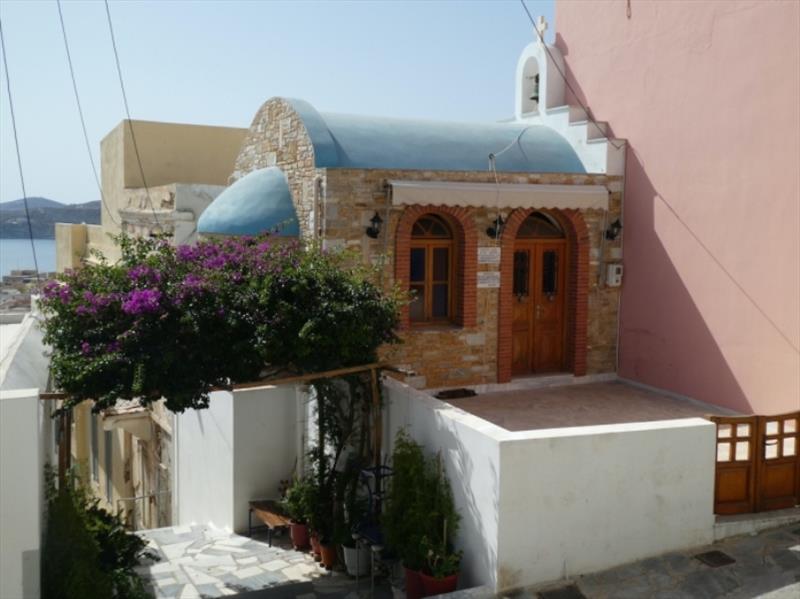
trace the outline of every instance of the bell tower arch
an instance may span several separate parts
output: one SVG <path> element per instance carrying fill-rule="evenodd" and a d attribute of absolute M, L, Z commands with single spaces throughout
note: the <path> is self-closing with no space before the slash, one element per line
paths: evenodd
<path fill-rule="evenodd" d="M 562 54 L 556 46 L 547 44 L 543 40 L 548 25 L 543 17 L 539 17 L 536 28 L 534 41 L 525 48 L 519 58 L 516 73 L 515 116 L 518 121 L 528 116 L 541 115 L 549 109 L 565 105 L 565 84 L 558 70 L 564 71 L 565 66 Z"/>

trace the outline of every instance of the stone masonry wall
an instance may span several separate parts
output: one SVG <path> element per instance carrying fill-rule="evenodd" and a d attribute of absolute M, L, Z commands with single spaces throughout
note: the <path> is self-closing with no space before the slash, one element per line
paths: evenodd
<path fill-rule="evenodd" d="M 314 234 L 313 213 L 314 213 L 315 179 L 325 171 L 315 168 L 313 146 L 300 118 L 290 104 L 281 98 L 273 98 L 264 103 L 254 118 L 236 161 L 229 185 L 251 171 L 272 166 L 280 167 L 286 174 L 297 214 L 301 235 L 307 237 Z"/>
<path fill-rule="evenodd" d="M 364 261 L 379 265 L 383 284 L 388 288 L 394 281 L 394 232 L 405 206 L 392 206 L 384 183 L 388 180 L 408 180 L 494 182 L 491 173 L 328 169 L 325 175 L 324 235 L 326 245 L 359 249 Z M 495 382 L 497 370 L 497 321 L 499 292 L 497 288 L 477 288 L 477 321 L 475 327 L 438 327 L 405 329 L 401 334 L 404 344 L 385 349 L 385 357 L 420 374 L 415 384 L 426 387 L 438 387 Z M 606 263 L 621 261 L 621 240 L 607 241 L 603 234 L 609 223 L 620 217 L 621 199 L 621 179 L 597 175 L 539 175 L 499 174 L 500 183 L 583 184 L 601 184 L 609 187 L 609 213 L 599 210 L 581 210 L 590 235 L 587 351 L 588 373 L 615 372 L 616 366 L 617 310 L 620 289 L 607 287 L 599 275 L 601 252 Z M 478 247 L 494 247 L 497 243 L 485 233 L 496 217 L 496 210 L 489 208 L 467 208 L 478 232 Z M 376 210 L 384 221 L 380 236 L 374 240 L 365 235 L 365 229 Z M 500 266 L 478 263 L 478 272 L 496 270 Z M 508 216 L 509 210 L 502 210 L 504 218 Z"/>

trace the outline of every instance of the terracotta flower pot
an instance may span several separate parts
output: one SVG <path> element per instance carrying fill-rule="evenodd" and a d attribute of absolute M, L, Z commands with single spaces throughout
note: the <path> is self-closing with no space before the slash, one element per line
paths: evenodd
<path fill-rule="evenodd" d="M 405 577 L 405 590 L 407 599 L 420 599 L 423 595 L 423 590 L 421 578 L 421 572 L 404 567 Z"/>
<path fill-rule="evenodd" d="M 337 559 L 337 546 L 333 544 L 328 545 L 320 543 L 321 555 L 321 562 L 324 567 L 329 570 L 333 568 L 336 563 Z"/>
<path fill-rule="evenodd" d="M 310 542 L 314 558 L 317 562 L 321 560 L 321 549 L 320 545 L 319 538 L 316 533 L 311 533 L 310 538 Z"/>
<path fill-rule="evenodd" d="M 292 522 L 290 525 L 290 535 L 293 545 L 296 550 L 306 549 L 309 544 L 309 537 L 308 526 L 305 524 Z"/>
<path fill-rule="evenodd" d="M 456 591 L 458 578 L 458 573 L 439 579 L 420 571 L 419 575 L 425 596 L 433 596 Z"/>

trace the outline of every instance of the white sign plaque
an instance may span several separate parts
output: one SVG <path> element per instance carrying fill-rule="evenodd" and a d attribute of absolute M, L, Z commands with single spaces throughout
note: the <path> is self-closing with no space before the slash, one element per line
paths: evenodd
<path fill-rule="evenodd" d="M 480 247 L 478 250 L 478 264 L 500 264 L 501 252 L 501 247 Z"/>
<path fill-rule="evenodd" d="M 500 288 L 500 271 L 482 271 L 477 273 L 477 288 Z"/>

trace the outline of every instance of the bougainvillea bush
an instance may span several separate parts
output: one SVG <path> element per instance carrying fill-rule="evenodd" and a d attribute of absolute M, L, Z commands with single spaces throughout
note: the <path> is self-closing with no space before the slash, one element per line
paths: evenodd
<path fill-rule="evenodd" d="M 207 407 L 210 389 L 255 380 L 272 373 L 301 374 L 375 362 L 379 345 L 397 341 L 396 332 L 399 294 L 385 294 L 370 281 L 370 273 L 343 254 L 269 237 L 233 238 L 203 241 L 193 246 L 171 246 L 165 239 L 119 238 L 122 259 L 113 263 L 98 255 L 95 262 L 62 275 L 45 286 L 41 303 L 45 318 L 45 341 L 53 348 L 52 367 L 55 385 L 67 394 L 66 408 L 92 398 L 97 410 L 112 406 L 119 399 L 137 399 L 144 404 L 163 398 L 171 411 Z"/>

